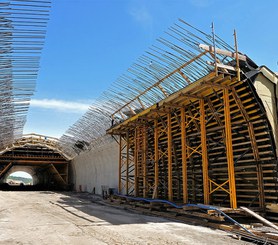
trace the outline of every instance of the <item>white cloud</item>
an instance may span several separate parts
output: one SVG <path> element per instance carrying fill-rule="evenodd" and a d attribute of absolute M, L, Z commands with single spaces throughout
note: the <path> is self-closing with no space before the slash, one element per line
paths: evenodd
<path fill-rule="evenodd" d="M 33 107 L 48 109 L 66 112 L 73 113 L 83 113 L 87 111 L 90 105 L 90 104 L 83 103 L 79 102 L 66 101 L 53 99 L 33 99 L 30 101 L 30 105 Z"/>
<path fill-rule="evenodd" d="M 145 27 L 148 27 L 152 25 L 153 20 L 152 16 L 146 6 L 141 3 L 143 2 L 133 2 L 132 6 L 131 4 L 128 10 L 128 14 L 136 21 L 141 24 Z"/>

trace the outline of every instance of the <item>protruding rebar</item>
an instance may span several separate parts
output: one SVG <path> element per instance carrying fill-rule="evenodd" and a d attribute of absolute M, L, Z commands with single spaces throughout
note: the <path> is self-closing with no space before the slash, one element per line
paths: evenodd
<path fill-rule="evenodd" d="M 85 150 L 103 143 L 106 139 L 105 134 L 107 129 L 116 124 L 121 122 L 139 112 L 145 109 L 202 77 L 214 70 L 212 65 L 218 65 L 215 63 L 224 60 L 228 63 L 232 58 L 216 52 L 216 48 L 224 48 L 228 51 L 233 52 L 233 48 L 216 35 L 212 34 L 208 34 L 194 27 L 182 20 L 181 20 L 166 31 L 165 37 L 159 38 L 155 44 L 133 63 L 126 73 L 119 77 L 111 86 L 107 91 L 103 92 L 101 96 L 97 98 L 87 112 L 75 124 L 71 126 L 59 140 L 62 147 L 73 157 Z M 205 51 L 198 46 L 201 43 L 208 46 L 211 50 Z"/>
<path fill-rule="evenodd" d="M 1 2 L 0 7 L 0 136 L 0 148 L 3 149 L 14 141 L 22 136 L 23 127 L 25 123 L 31 97 L 35 89 L 35 84 L 39 67 L 40 54 L 43 46 L 50 5 L 50 1 L 38 0 L 34 1 L 22 0 L 7 0 Z"/>

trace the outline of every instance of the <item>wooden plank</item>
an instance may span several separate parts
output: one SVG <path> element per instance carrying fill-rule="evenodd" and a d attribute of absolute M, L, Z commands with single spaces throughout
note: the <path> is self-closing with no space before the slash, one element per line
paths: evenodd
<path fill-rule="evenodd" d="M 216 47 L 215 51 L 218 55 L 219 54 L 233 58 L 237 59 L 236 58 L 236 53 L 229 51 L 217 48 Z M 199 48 L 204 49 L 202 50 L 208 51 L 212 53 L 214 52 L 214 47 L 203 44 L 199 44 Z M 246 61 L 246 56 L 244 55 L 238 54 L 238 59 L 241 60 Z"/>
<path fill-rule="evenodd" d="M 10 169 L 13 164 L 11 161 L 9 164 L 4 167 L 4 168 L 0 173 L 0 177 L 1 177 Z"/>

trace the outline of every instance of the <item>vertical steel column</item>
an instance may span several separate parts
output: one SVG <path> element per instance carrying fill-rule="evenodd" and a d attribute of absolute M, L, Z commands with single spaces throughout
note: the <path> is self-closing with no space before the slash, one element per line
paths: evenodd
<path fill-rule="evenodd" d="M 119 145 L 119 164 L 118 175 L 119 173 L 118 178 L 118 193 L 123 194 L 121 193 L 122 189 L 121 173 L 122 172 L 121 170 L 122 162 L 122 137 L 120 134 Z"/>
<path fill-rule="evenodd" d="M 138 196 L 138 127 L 135 128 L 134 139 L 134 169 L 135 167 L 134 172 L 134 186 L 135 196 Z"/>
<path fill-rule="evenodd" d="M 154 121 L 154 149 L 155 167 L 155 177 L 154 190 L 154 194 L 153 196 L 154 198 L 158 198 L 158 194 L 159 176 L 159 168 L 158 164 L 159 158 L 158 138 L 158 121 L 156 118 Z"/>
<path fill-rule="evenodd" d="M 187 178 L 187 158 L 186 139 L 186 124 L 185 113 L 185 109 L 183 108 L 180 109 L 181 121 L 181 141 L 182 159 L 182 174 L 183 192 L 183 201 L 184 203 L 188 203 L 188 197 Z"/>
<path fill-rule="evenodd" d="M 142 159 L 143 175 L 143 197 L 146 198 L 147 196 L 147 165 L 147 140 L 146 142 L 147 136 L 146 128 L 144 125 L 142 134 L 143 146 Z"/>
<path fill-rule="evenodd" d="M 227 156 L 228 172 L 229 183 L 230 201 L 231 208 L 237 208 L 236 186 L 235 181 L 234 161 L 233 157 L 232 136 L 231 124 L 230 107 L 229 96 L 229 92 L 227 88 L 226 87 L 223 91 L 224 106 L 225 124 L 225 134 L 226 152 Z"/>
<path fill-rule="evenodd" d="M 204 99 L 200 99 L 199 106 L 200 104 L 200 120 L 201 140 L 202 157 L 202 161 L 203 181 L 203 188 L 204 200 L 204 204 L 209 204 L 209 183 L 208 164 L 207 146 L 206 127 L 205 116 L 205 112 Z"/>
<path fill-rule="evenodd" d="M 130 161 L 129 150 L 130 145 L 129 138 L 129 132 L 127 132 L 126 135 L 126 159 L 127 157 L 126 162 L 126 187 L 125 185 L 126 189 L 126 195 L 129 195 L 129 159 Z"/>
<path fill-rule="evenodd" d="M 168 145 L 168 198 L 171 202 L 173 199 L 172 180 L 172 134 L 171 115 L 169 112 L 167 115 L 167 127 Z"/>

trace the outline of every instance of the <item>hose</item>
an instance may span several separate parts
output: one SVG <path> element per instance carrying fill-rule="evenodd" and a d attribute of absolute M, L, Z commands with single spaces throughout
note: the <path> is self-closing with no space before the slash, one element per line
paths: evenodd
<path fill-rule="evenodd" d="M 234 224 L 236 224 L 237 225 L 250 234 L 255 235 L 247 229 L 242 225 L 218 208 L 214 206 L 207 205 L 201 204 L 188 204 L 178 205 L 173 202 L 167 200 L 159 199 L 152 199 L 148 198 L 134 197 L 118 194 L 114 194 L 114 196 L 118 196 L 119 197 L 137 201 L 142 201 L 152 203 L 164 203 L 169 205 L 173 207 L 178 209 L 182 209 L 184 207 L 197 207 L 201 209 L 209 210 L 213 210 L 216 211 L 221 214 L 230 221 Z"/>

